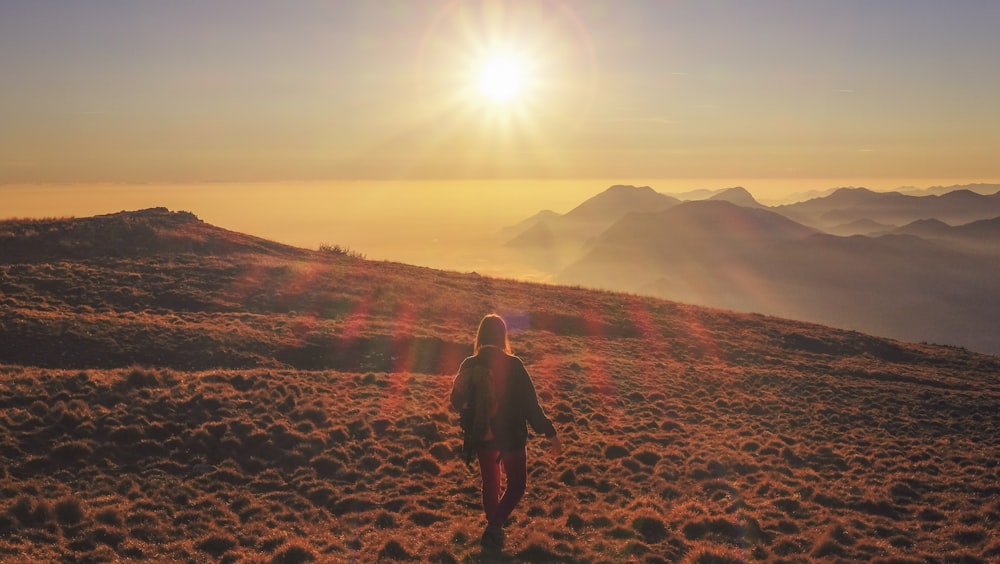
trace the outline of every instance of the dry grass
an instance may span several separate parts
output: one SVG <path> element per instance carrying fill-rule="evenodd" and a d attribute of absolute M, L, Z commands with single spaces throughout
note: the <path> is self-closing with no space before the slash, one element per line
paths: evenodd
<path fill-rule="evenodd" d="M 542 402 L 564 437 L 566 450 L 555 462 L 530 445 L 529 490 L 508 528 L 509 560 L 537 562 L 951 561 L 986 562 L 1000 558 L 1000 449 L 1000 360 L 955 348 L 910 344 L 760 316 L 734 314 L 624 295 L 519 283 L 306 251 L 264 253 L 259 242 L 238 252 L 241 239 L 198 223 L 206 248 L 228 248 L 227 253 L 152 247 L 141 253 L 66 259 L 53 251 L 44 259 L 0 263 L 0 431 L 0 560 L 91 562 L 115 560 L 273 562 L 405 560 L 443 562 L 479 561 L 477 542 L 482 527 L 475 474 L 459 460 L 456 418 L 445 407 L 450 376 L 469 349 L 470 334 L 482 313 L 500 310 L 513 326 L 513 345 L 531 370 Z M 147 228 L 191 230 L 190 220 L 161 224 L 151 213 Z"/>

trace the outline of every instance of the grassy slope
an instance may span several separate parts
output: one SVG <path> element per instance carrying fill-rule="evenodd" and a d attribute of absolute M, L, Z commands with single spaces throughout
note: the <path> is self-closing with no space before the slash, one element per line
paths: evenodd
<path fill-rule="evenodd" d="M 741 315 L 632 296 L 522 283 L 293 249 L 207 226 L 188 215 L 156 211 L 101 218 L 0 224 L 0 364 L 0 558 L 80 561 L 125 558 L 283 562 L 356 559 L 476 560 L 481 521 L 475 475 L 457 458 L 458 428 L 444 405 L 451 377 L 482 314 L 500 310 L 511 322 L 513 346 L 531 370 L 543 404 L 565 437 L 566 453 L 554 462 L 541 456 L 537 441 L 530 446 L 529 490 L 509 529 L 510 554 L 517 560 L 544 561 L 856 559 L 988 561 L 999 557 L 1000 360 L 955 348 L 909 344 L 761 316 Z"/>

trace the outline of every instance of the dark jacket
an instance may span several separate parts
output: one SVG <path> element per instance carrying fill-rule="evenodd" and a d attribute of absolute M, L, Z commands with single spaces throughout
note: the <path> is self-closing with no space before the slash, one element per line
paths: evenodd
<path fill-rule="evenodd" d="M 494 346 L 482 346 L 477 355 L 466 358 L 462 363 L 453 383 L 451 395 L 451 406 L 459 412 L 470 404 L 470 376 L 474 366 L 487 366 L 496 380 L 499 392 L 498 403 L 498 412 L 492 423 L 495 446 L 501 450 L 510 450 L 524 448 L 528 435 L 526 423 L 530 424 L 534 431 L 550 438 L 556 436 L 556 431 L 551 421 L 547 418 L 539 405 L 533 383 L 522 361 L 517 357 L 506 353 Z"/>

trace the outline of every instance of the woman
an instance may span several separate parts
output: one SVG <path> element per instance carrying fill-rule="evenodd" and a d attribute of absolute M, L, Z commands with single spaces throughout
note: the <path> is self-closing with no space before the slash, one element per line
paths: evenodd
<path fill-rule="evenodd" d="M 502 550 L 504 542 L 503 525 L 525 492 L 526 484 L 526 445 L 528 434 L 526 423 L 551 441 L 550 454 L 556 456 L 561 453 L 561 444 L 553 425 L 540 408 L 532 381 L 521 360 L 511 353 L 505 321 L 498 314 L 488 314 L 480 321 L 474 344 L 474 355 L 464 360 L 453 383 L 451 401 L 452 407 L 463 414 L 463 428 L 467 425 L 467 412 L 474 411 L 485 418 L 485 425 L 476 432 L 482 435 L 472 438 L 482 477 L 482 501 L 487 523 L 481 542 L 485 549 Z M 507 489 L 501 494 L 501 471 L 507 476 Z"/>

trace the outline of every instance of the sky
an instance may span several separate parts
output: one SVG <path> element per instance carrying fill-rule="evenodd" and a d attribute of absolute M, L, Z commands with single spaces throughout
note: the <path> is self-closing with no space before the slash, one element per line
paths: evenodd
<path fill-rule="evenodd" d="M 611 0 L 486 2 L 433 0 L 292 0 L 0 0 L 0 185 L 43 183 L 132 183 L 355 180 L 718 178 L 949 178 L 988 181 L 1000 180 L 1000 32 L 1000 2 L 987 0 Z M 509 72 L 488 90 L 484 72 L 499 61 Z"/>

